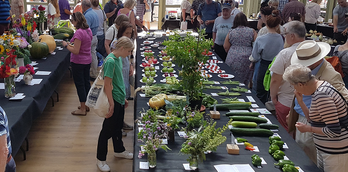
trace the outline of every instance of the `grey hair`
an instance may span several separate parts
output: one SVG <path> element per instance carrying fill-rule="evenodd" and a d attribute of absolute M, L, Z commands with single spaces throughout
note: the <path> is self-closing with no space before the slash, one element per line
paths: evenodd
<path fill-rule="evenodd" d="M 286 32 L 295 34 L 296 35 L 300 38 L 305 38 L 306 33 L 306 29 L 304 23 L 299 21 L 293 21 L 286 23 L 284 26 L 285 29 L 286 27 Z"/>
<path fill-rule="evenodd" d="M 83 0 L 81 4 L 81 5 L 89 8 L 93 6 L 92 5 L 90 1 L 91 0 Z"/>
<path fill-rule="evenodd" d="M 283 79 L 293 85 L 295 85 L 299 83 L 301 83 L 303 84 L 308 82 L 314 79 L 315 77 L 309 68 L 304 66 L 300 64 L 293 64 L 291 65 L 285 69 L 283 76 Z"/>
<path fill-rule="evenodd" d="M 278 3 L 279 5 L 279 0 L 270 0 L 269 3 Z"/>

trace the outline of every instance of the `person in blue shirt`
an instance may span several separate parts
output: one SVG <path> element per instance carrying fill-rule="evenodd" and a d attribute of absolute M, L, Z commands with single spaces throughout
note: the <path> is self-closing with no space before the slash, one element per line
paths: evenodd
<path fill-rule="evenodd" d="M 201 4 L 198 9 L 197 19 L 198 21 L 201 25 L 201 29 L 206 29 L 206 37 L 207 39 L 212 38 L 212 31 L 214 24 L 216 18 L 220 16 L 221 16 L 221 7 L 218 3 L 211 0 L 205 0 L 205 3 Z"/>
<path fill-rule="evenodd" d="M 12 154 L 11 142 L 9 129 L 8 126 L 8 120 L 6 114 L 2 108 L 0 106 L 0 171 L 3 172 L 3 171 L 8 172 L 15 172 L 16 170 L 16 165 L 14 159 L 13 159 L 11 154 Z"/>
<path fill-rule="evenodd" d="M 4 32 L 5 31 L 9 29 L 9 25 L 11 21 L 10 18 L 10 12 L 11 8 L 10 5 L 9 0 L 1 0 L 0 3 L 0 34 L 1 36 Z"/>
<path fill-rule="evenodd" d="M 97 32 L 99 25 L 99 21 L 97 13 L 93 11 L 91 7 L 92 7 L 91 2 L 88 0 L 83 0 L 81 5 L 82 7 L 83 13 L 85 16 L 87 23 L 92 31 L 93 37 L 91 47 L 92 61 L 91 65 L 90 74 L 91 81 L 94 81 L 98 74 L 98 69 L 97 71 L 98 64 L 98 60 L 96 54 L 96 50 L 98 42 L 97 36 Z"/>

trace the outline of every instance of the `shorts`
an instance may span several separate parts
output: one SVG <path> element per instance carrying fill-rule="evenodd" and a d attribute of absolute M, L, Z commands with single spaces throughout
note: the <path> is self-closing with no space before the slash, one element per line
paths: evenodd
<path fill-rule="evenodd" d="M 143 19 L 145 22 L 151 22 L 151 11 L 147 12 L 146 11 Z"/>

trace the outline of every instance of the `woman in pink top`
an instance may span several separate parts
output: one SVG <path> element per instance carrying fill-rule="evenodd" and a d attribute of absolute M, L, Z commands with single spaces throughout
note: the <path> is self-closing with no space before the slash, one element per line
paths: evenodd
<path fill-rule="evenodd" d="M 136 3 L 136 1 L 134 0 L 126 0 L 124 4 L 124 8 L 123 8 L 119 10 L 117 15 L 124 14 L 130 18 L 130 22 L 133 26 L 134 32 L 135 30 L 134 34 L 134 37 L 138 36 L 137 35 L 137 31 L 135 21 L 136 20 L 135 15 L 133 9 Z"/>
<path fill-rule="evenodd" d="M 73 13 L 71 21 L 72 23 L 77 29 L 73 37 L 69 43 L 63 41 L 63 46 L 68 49 L 71 53 L 71 58 L 70 59 L 73 77 L 74 81 L 80 101 L 80 105 L 77 110 L 72 112 L 73 115 L 81 115 L 85 116 L 89 110 L 85 104 L 88 93 L 90 89 L 90 81 L 89 83 L 90 75 L 90 67 L 92 60 L 91 52 L 92 32 L 89 27 L 84 16 L 79 12 L 75 12 L 77 13 Z"/>

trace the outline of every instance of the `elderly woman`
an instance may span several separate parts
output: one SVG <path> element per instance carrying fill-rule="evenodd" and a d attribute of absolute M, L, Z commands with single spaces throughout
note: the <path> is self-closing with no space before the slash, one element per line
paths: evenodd
<path fill-rule="evenodd" d="M 317 149 L 317 166 L 326 172 L 340 172 L 345 171 L 348 167 L 347 160 L 348 162 L 348 145 L 347 128 L 348 124 L 347 105 L 342 95 L 331 85 L 325 81 L 320 81 L 315 78 L 310 69 L 299 64 L 293 64 L 286 69 L 283 75 L 283 79 L 295 87 L 295 94 L 299 104 L 301 107 L 307 119 L 311 124 L 310 126 L 300 122 L 295 123 L 297 128 L 300 132 L 309 132 L 313 133 L 313 139 Z M 312 97 L 311 107 L 308 109 L 303 100 L 303 95 L 311 95 Z"/>

